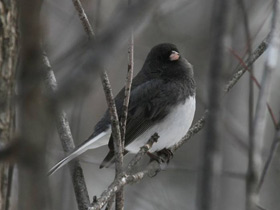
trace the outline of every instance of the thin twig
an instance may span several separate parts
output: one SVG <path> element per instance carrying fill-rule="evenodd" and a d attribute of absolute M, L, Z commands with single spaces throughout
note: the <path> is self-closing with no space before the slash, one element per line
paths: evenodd
<path fill-rule="evenodd" d="M 77 202 L 79 210 L 85 210 L 89 207 L 90 203 L 89 197 L 81 165 L 79 164 L 78 160 L 74 160 L 74 162 L 70 163 L 70 167 L 71 175 Z M 68 120 L 64 111 L 58 111 L 55 114 L 56 124 L 58 132 L 63 149 L 65 153 L 68 153 L 74 149 L 75 147 L 74 141 L 71 132 Z M 46 76 L 45 83 L 50 93 L 50 94 L 54 94 L 57 89 L 57 84 L 55 76 L 50 64 L 49 60 L 45 52 L 43 52 L 43 62 L 46 68 Z"/>
<path fill-rule="evenodd" d="M 116 173 L 117 175 L 122 173 L 123 161 L 123 151 L 121 135 L 119 121 L 116 107 L 111 87 L 108 77 L 107 73 L 104 71 L 101 76 L 103 87 L 105 94 L 111 118 L 112 138 L 113 136 L 114 142 L 115 159 L 116 169 Z"/>
<path fill-rule="evenodd" d="M 125 171 L 126 173 L 130 173 L 135 165 L 138 163 L 149 150 L 158 139 L 159 137 L 158 133 L 156 133 L 152 135 L 145 145 L 141 147 L 139 151 L 133 158 L 129 163 Z"/>
<path fill-rule="evenodd" d="M 269 155 L 262 171 L 260 181 L 259 180 L 257 191 L 259 192 L 262 186 L 266 175 L 268 171 L 270 165 L 277 149 L 279 145 L 280 141 L 280 120 L 277 127 L 275 134 L 273 142 L 270 149 Z"/>
<path fill-rule="evenodd" d="M 125 87 L 125 95 L 123 103 L 123 107 L 121 119 L 121 131 L 123 143 L 125 140 L 126 126 L 128 111 L 129 102 L 130 98 L 131 88 L 133 78 L 134 64 L 134 44 L 133 31 L 131 34 L 129 47 L 128 52 L 128 66 L 126 82 Z"/>
<path fill-rule="evenodd" d="M 133 78 L 134 64 L 134 41 L 133 30 L 132 28 L 131 33 L 129 46 L 128 53 L 128 66 L 126 82 L 125 87 L 125 94 L 123 104 L 121 120 L 120 119 L 122 142 L 122 151 L 124 147 L 124 146 L 126 130 L 126 126 L 128 111 L 129 102 L 130 98 L 131 88 Z M 124 207 L 124 190 L 123 188 L 117 192 L 116 197 L 116 210 L 122 210 Z M 128 3 L 130 6 L 130 1 Z"/>
<path fill-rule="evenodd" d="M 249 90 L 248 111 L 248 132 L 249 140 L 248 161 L 248 171 L 252 171 L 252 154 L 249 154 L 253 151 L 251 149 L 254 143 L 253 140 L 253 123 L 254 101 L 253 80 L 250 78 L 254 78 L 254 73 L 253 64 L 249 67 L 245 69 L 249 71 L 250 76 L 249 77 Z M 250 34 L 249 27 L 248 18 L 245 6 L 243 0 L 239 0 L 240 7 L 242 11 L 244 21 L 244 25 L 246 41 L 248 46 L 248 59 L 250 62 L 251 58 L 252 52 Z M 246 182 L 246 191 L 247 195 L 249 194 L 250 184 L 250 180 Z M 246 200 L 246 205 L 248 209 L 249 203 L 248 205 L 248 200 Z M 250 179 L 250 176 L 246 176 L 247 179 Z M 250 172 L 246 174 L 250 174 Z"/>
<path fill-rule="evenodd" d="M 231 49 L 230 50 L 230 51 L 243 67 L 244 68 L 246 68 L 244 69 L 250 73 L 250 74 L 250 79 L 255 83 L 259 90 L 261 87 L 261 86 L 259 82 L 255 76 L 251 74 L 250 71 L 249 67 L 248 67 L 242 59 L 236 52 Z M 268 110 L 274 125 L 275 129 L 277 129 L 278 124 L 274 113 L 273 112 L 273 111 L 269 103 L 267 101 L 267 108 Z"/>
<path fill-rule="evenodd" d="M 90 23 L 84 10 L 80 1 L 81 0 L 72 0 L 75 8 L 77 11 L 80 19 L 83 25 L 83 27 L 85 31 L 89 38 L 90 39 L 94 38 L 95 36 L 93 29 Z"/>
<path fill-rule="evenodd" d="M 263 53 L 267 48 L 269 39 L 270 39 L 270 33 L 262 42 L 252 54 L 251 59 L 251 60 L 246 59 L 246 66 L 250 67 Z M 225 88 L 225 92 L 228 92 L 236 83 L 242 76 L 246 71 L 246 70 L 247 69 L 242 66 L 240 66 L 237 71 L 233 76 L 229 82 L 227 84 Z"/>
<path fill-rule="evenodd" d="M 105 206 L 105 205 L 112 197 L 114 195 L 124 186 L 128 184 L 134 183 L 142 179 L 148 174 L 148 170 L 144 170 L 146 171 L 136 173 L 131 175 L 123 174 L 121 175 L 113 181 L 113 183 L 106 189 L 92 206 L 92 207 L 89 208 L 89 210 L 99 210 Z"/>
<path fill-rule="evenodd" d="M 259 200 L 258 190 L 258 186 L 261 177 L 262 161 L 261 153 L 262 153 L 263 144 L 265 129 L 265 116 L 267 112 L 266 107 L 266 102 L 268 98 L 270 91 L 270 83 L 272 76 L 272 72 L 277 68 L 277 64 L 279 52 L 280 34 L 280 22 L 279 18 L 280 6 L 278 0 L 274 0 L 273 9 L 272 21 L 271 28 L 271 38 L 268 49 L 268 53 L 262 78 L 261 87 L 258 98 L 256 112 L 253 127 L 253 145 L 251 145 L 251 150 L 249 160 L 249 162 L 251 158 L 251 168 L 248 169 L 248 177 L 247 205 L 247 209 L 251 210 L 255 209 L 257 204 Z"/>

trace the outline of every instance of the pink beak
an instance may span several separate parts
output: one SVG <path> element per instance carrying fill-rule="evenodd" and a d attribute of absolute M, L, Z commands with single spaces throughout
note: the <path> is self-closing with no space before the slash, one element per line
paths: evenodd
<path fill-rule="evenodd" d="M 171 61 L 175 61 L 179 59 L 180 58 L 180 54 L 178 52 L 174 51 L 172 51 L 171 56 L 170 54 L 169 58 Z"/>

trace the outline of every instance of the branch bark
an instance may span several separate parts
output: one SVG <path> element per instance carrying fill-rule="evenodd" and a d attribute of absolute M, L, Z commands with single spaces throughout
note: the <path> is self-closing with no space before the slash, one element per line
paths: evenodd
<path fill-rule="evenodd" d="M 15 123 L 15 105 L 13 102 L 15 87 L 15 78 L 16 66 L 18 62 L 18 37 L 17 33 L 18 21 L 18 13 L 16 0 L 6 1 L 0 0 L 0 15 L 1 13 L 0 22 L 0 81 L 0 131 L 1 147 L 2 147 L 10 143 L 14 137 Z M 0 209 L 9 209 L 9 194 L 11 186 L 12 179 L 13 165 L 7 162 L 3 162 L 0 166 Z"/>

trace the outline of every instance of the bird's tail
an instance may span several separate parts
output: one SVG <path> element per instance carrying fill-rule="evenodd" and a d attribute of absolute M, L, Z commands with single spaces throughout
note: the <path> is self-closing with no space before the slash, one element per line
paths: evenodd
<path fill-rule="evenodd" d="M 104 159 L 99 168 L 101 169 L 105 167 L 107 168 L 110 167 L 114 162 L 115 164 L 115 157 L 114 150 L 110 150 L 106 157 Z M 126 150 L 124 150 L 123 155 L 124 156 L 129 152 Z"/>
<path fill-rule="evenodd" d="M 115 159 L 115 157 L 114 150 L 110 150 L 109 152 L 102 162 L 99 168 L 102 169 L 104 167 L 108 167 L 112 164 L 114 163 Z"/>
<path fill-rule="evenodd" d="M 60 161 L 49 170 L 48 175 L 49 176 L 53 174 L 62 167 L 72 160 L 85 152 L 89 149 L 94 149 L 104 145 L 107 143 L 108 143 L 108 134 L 109 136 L 111 132 L 105 131 L 86 141 L 78 147 L 74 149 L 71 153 Z"/>

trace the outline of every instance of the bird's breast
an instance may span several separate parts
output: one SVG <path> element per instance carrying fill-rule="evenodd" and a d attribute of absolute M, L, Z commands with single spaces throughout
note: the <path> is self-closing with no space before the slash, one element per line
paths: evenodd
<path fill-rule="evenodd" d="M 173 106 L 171 110 L 167 116 L 159 122 L 154 125 L 143 133 L 138 137 L 131 143 L 125 148 L 132 153 L 137 153 L 139 150 L 148 140 L 156 131 L 160 135 L 158 142 L 154 144 L 150 151 L 151 152 L 158 151 L 165 148 L 169 148 L 180 140 L 186 134 L 190 127 L 192 123 L 194 116 L 196 103 L 195 96 L 190 96 L 185 101 Z"/>

